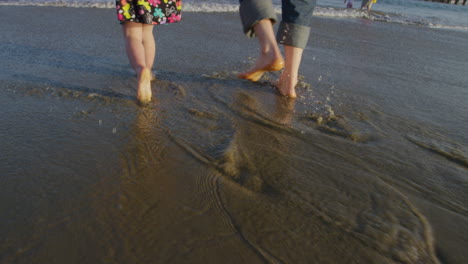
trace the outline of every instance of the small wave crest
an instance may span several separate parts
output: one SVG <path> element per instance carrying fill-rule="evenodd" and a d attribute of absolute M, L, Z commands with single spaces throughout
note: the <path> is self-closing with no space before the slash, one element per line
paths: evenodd
<path fill-rule="evenodd" d="M 411 142 L 420 147 L 427 150 L 439 155 L 451 161 L 468 168 L 468 149 L 464 146 L 455 142 L 453 142 L 440 136 L 432 138 L 432 137 L 413 135 L 407 135 L 407 139 Z"/>
<path fill-rule="evenodd" d="M 458 30 L 464 30 L 462 31 L 468 30 L 468 27 L 462 26 L 453 26 L 437 24 L 430 23 L 429 22 L 428 27 L 433 28 L 447 29 Z"/>

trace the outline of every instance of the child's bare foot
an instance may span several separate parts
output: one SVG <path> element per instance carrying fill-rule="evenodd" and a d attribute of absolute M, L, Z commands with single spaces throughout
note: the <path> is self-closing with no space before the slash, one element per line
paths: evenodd
<path fill-rule="evenodd" d="M 238 75 L 238 78 L 245 79 L 255 82 L 259 80 L 265 72 L 270 71 L 277 71 L 281 70 L 284 66 L 284 61 L 282 55 L 277 53 L 272 52 L 268 54 L 261 54 L 257 60 L 254 66 L 247 71 Z"/>
<path fill-rule="evenodd" d="M 293 76 L 285 71 L 281 74 L 281 75 L 279 79 L 277 81 L 273 82 L 273 85 L 277 88 L 279 93 L 284 96 L 286 96 L 293 99 L 297 97 L 296 93 L 295 88 L 298 82 L 298 78 L 295 76 Z"/>
<path fill-rule="evenodd" d="M 152 74 L 150 70 L 146 68 L 145 68 L 143 69 L 142 69 L 138 77 L 137 98 L 141 103 L 148 103 L 151 101 L 152 93 L 151 88 L 151 84 Z"/>

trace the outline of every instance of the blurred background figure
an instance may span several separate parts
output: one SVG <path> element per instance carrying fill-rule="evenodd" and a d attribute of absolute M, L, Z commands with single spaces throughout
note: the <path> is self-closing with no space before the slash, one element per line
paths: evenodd
<path fill-rule="evenodd" d="M 353 0 L 344 0 L 345 5 L 346 3 L 346 8 L 353 8 Z"/>
<path fill-rule="evenodd" d="M 363 0 L 361 5 L 361 9 L 367 8 L 365 9 L 370 10 L 371 10 L 372 6 L 372 4 L 377 2 L 377 0 Z"/>

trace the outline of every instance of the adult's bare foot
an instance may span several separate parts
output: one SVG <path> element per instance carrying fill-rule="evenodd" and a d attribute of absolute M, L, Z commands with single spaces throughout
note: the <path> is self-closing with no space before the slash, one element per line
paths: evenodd
<path fill-rule="evenodd" d="M 152 74 L 150 70 L 146 68 L 142 69 L 138 76 L 137 97 L 137 98 L 142 104 L 148 103 L 151 101 L 152 93 L 151 88 L 151 84 Z"/>
<path fill-rule="evenodd" d="M 297 87 L 298 80 L 297 76 L 293 76 L 285 71 L 280 75 L 280 77 L 277 81 L 273 82 L 273 84 L 277 89 L 279 93 L 283 96 L 285 96 L 293 99 L 297 97 L 297 96 L 295 89 L 296 85 Z"/>
<path fill-rule="evenodd" d="M 284 60 L 280 50 L 277 44 L 273 28 L 273 21 L 270 19 L 262 19 L 256 23 L 253 27 L 254 32 L 258 39 L 260 48 L 260 55 L 257 59 L 253 67 L 245 72 L 239 74 L 238 77 L 242 79 L 246 79 L 254 82 L 259 80 L 262 76 L 264 72 L 271 71 L 277 71 L 281 70 L 284 66 Z"/>
<path fill-rule="evenodd" d="M 284 66 L 284 62 L 283 58 L 281 54 L 277 54 L 273 53 L 267 54 L 261 54 L 257 60 L 254 66 L 245 72 L 239 74 L 237 78 L 246 79 L 255 82 L 259 80 L 265 72 L 270 71 L 277 71 L 281 70 Z"/>

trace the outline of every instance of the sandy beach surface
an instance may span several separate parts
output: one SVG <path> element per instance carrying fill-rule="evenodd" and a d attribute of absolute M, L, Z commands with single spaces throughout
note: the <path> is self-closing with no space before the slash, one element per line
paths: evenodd
<path fill-rule="evenodd" d="M 297 101 L 279 97 L 270 84 L 279 74 L 267 74 L 258 84 L 236 79 L 236 73 L 251 66 L 257 51 L 256 42 L 242 35 L 238 13 L 184 13 L 181 24 L 154 27 L 157 44 L 156 80 L 152 85 L 154 100 L 148 107 L 137 106 L 135 98 L 135 77 L 128 64 L 119 25 L 112 9 L 1 6 L 2 37 L 0 43 L 0 109 L 2 113 L 0 134 L 0 263 L 398 263 L 464 263 L 468 257 L 468 194 L 467 190 L 468 146 L 467 32 L 432 29 L 355 19 L 315 18 L 310 41 L 304 53 Z"/>

